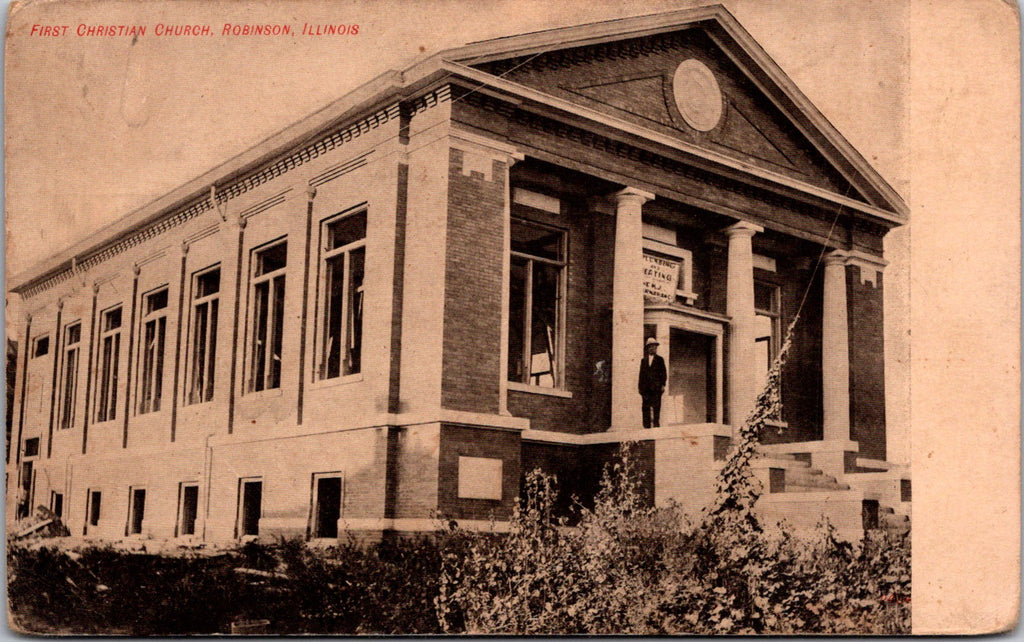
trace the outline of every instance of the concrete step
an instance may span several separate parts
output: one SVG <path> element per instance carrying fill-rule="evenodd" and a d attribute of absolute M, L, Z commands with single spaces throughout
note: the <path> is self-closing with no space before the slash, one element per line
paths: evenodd
<path fill-rule="evenodd" d="M 821 490 L 849 490 L 850 486 L 844 483 L 840 483 L 832 476 L 824 474 L 820 469 L 812 468 L 804 469 L 791 469 L 786 471 L 785 475 L 785 491 L 796 490 L 803 488 Z"/>
<path fill-rule="evenodd" d="M 752 468 L 775 468 L 787 470 L 802 470 L 811 468 L 809 463 L 792 458 L 785 458 L 772 455 L 761 454 L 751 459 L 750 464 Z"/>

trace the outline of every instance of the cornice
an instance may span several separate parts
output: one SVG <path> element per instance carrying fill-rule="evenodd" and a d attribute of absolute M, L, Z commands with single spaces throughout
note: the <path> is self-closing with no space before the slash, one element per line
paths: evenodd
<path fill-rule="evenodd" d="M 373 130 L 399 118 L 399 104 L 396 102 L 343 127 L 325 133 L 285 156 L 218 186 L 212 196 L 219 207 L 272 180 L 284 175 L 322 155 L 356 139 Z M 212 209 L 211 197 L 203 195 L 180 207 L 169 210 L 157 221 L 135 231 L 128 232 L 119 239 L 105 245 L 98 251 L 83 257 L 74 257 L 73 266 L 15 289 L 27 300 L 72 277 L 76 273 L 83 273 L 139 244 L 163 234 Z M 252 216 L 283 201 L 285 191 L 251 207 L 241 214 L 245 217 Z M 419 111 L 430 108 L 448 95 L 447 86 L 422 97 Z M 319 177 L 325 182 L 355 168 L 342 165 L 336 175 Z M 366 165 L 364 154 L 358 166 Z"/>
<path fill-rule="evenodd" d="M 649 165 L 660 170 L 746 196 L 785 209 L 831 223 L 836 214 L 834 210 L 811 206 L 801 201 L 701 169 L 642 148 L 609 138 L 588 130 L 581 129 L 560 121 L 526 111 L 518 111 L 512 116 L 516 123 L 541 132 L 548 136 L 556 136 L 624 159 Z M 887 230 L 883 226 L 877 225 L 872 229 Z M 480 101 L 492 100 L 481 96 Z"/>

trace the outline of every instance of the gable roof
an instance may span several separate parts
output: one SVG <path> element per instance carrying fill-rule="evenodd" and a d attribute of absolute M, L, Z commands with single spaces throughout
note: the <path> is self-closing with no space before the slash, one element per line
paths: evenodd
<path fill-rule="evenodd" d="M 894 214 L 893 223 L 905 223 L 910 211 L 899 194 L 846 139 L 814 105 L 727 9 L 721 5 L 710 5 L 676 11 L 553 29 L 482 41 L 441 52 L 438 56 L 447 61 L 469 66 L 622 40 L 656 35 L 701 26 L 732 60 L 855 189 L 871 204 Z"/>

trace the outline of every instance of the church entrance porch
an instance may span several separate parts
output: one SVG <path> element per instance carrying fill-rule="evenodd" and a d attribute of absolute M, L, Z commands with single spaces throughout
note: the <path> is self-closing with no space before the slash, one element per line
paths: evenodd
<path fill-rule="evenodd" d="M 665 361 L 668 376 L 665 393 L 662 398 L 661 425 L 718 424 L 723 422 L 723 402 L 722 375 L 724 330 L 727 317 L 675 304 L 649 305 L 645 308 L 644 325 L 645 338 L 654 337 L 659 341 L 659 353 Z"/>

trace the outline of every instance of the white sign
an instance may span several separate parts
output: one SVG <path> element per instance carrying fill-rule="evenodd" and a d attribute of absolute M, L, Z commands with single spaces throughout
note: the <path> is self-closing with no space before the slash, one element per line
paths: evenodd
<path fill-rule="evenodd" d="M 458 461 L 458 498 L 502 500 L 503 461 L 501 459 L 459 456 Z"/>
<path fill-rule="evenodd" d="M 643 265 L 643 283 L 645 299 L 660 302 L 675 302 L 679 272 L 679 263 L 651 255 L 645 254 Z"/>

